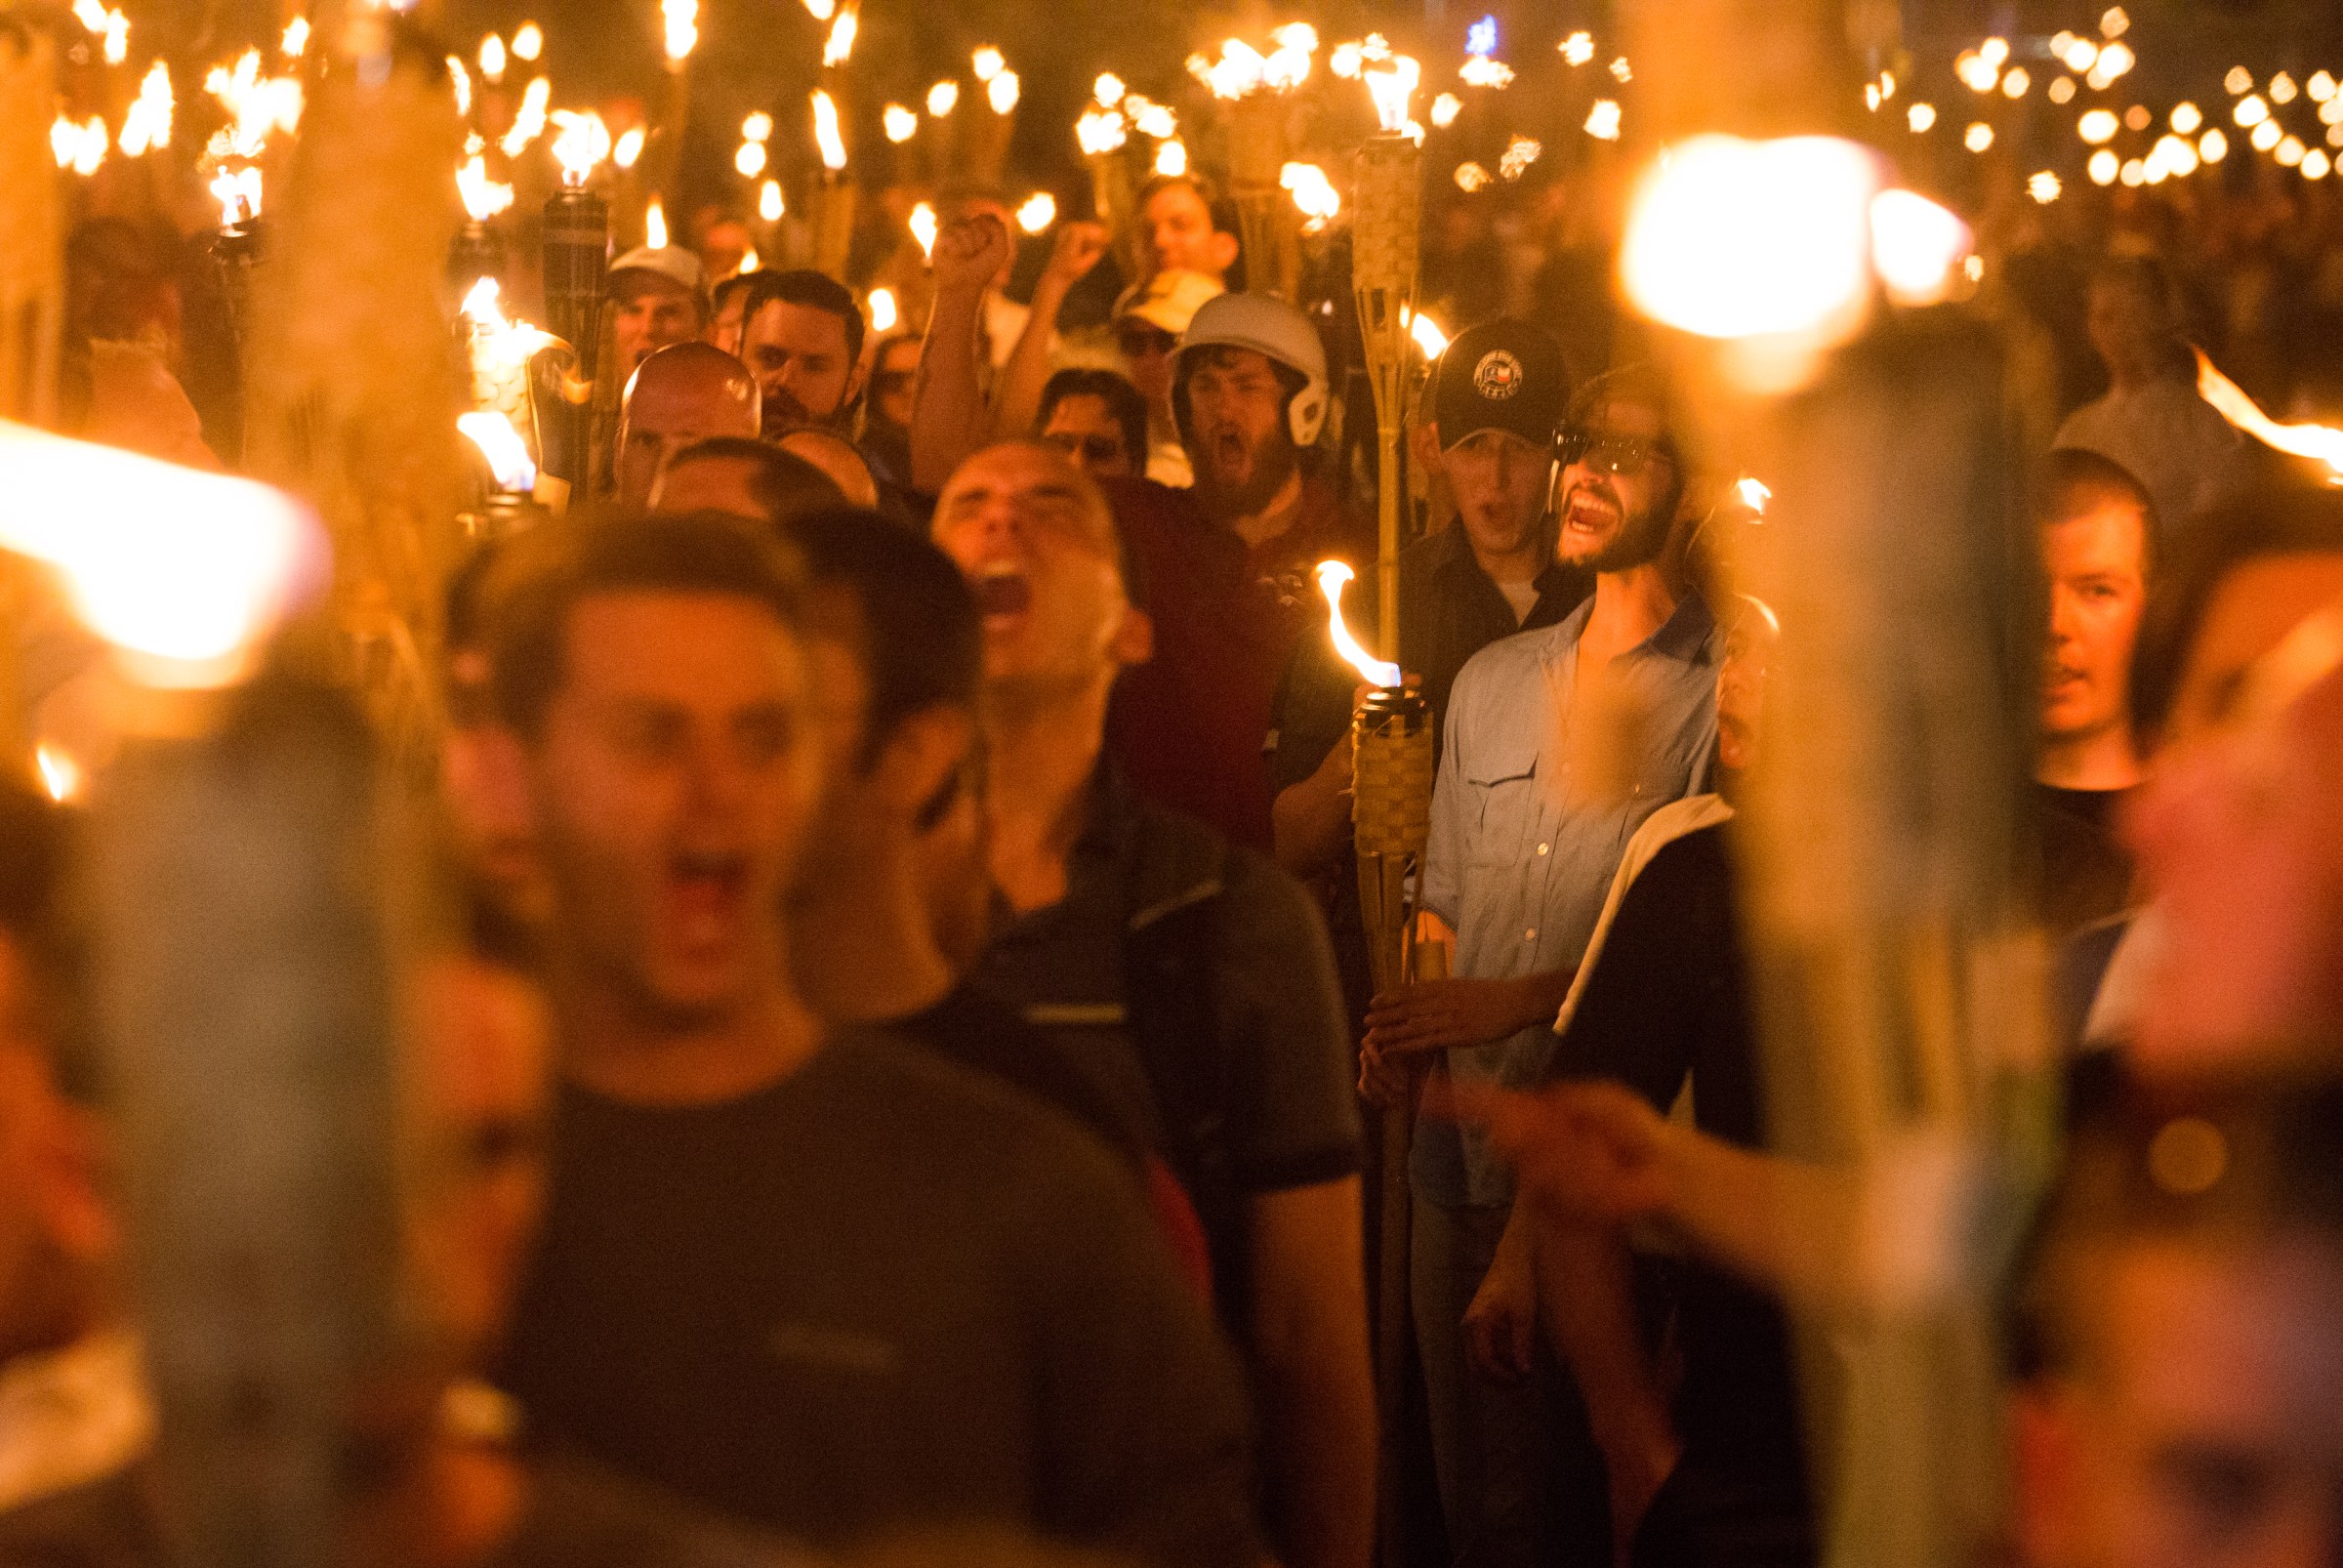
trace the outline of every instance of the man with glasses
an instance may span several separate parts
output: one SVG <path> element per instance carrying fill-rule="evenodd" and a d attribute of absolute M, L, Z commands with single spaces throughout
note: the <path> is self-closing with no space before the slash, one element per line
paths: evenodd
<path fill-rule="evenodd" d="M 1180 339 L 1203 305 L 1225 290 L 1217 279 L 1204 272 L 1172 269 L 1160 271 L 1124 292 L 1113 309 L 1113 331 L 1127 375 L 1144 398 L 1150 411 L 1146 477 L 1181 489 L 1192 483 L 1192 467 L 1179 437 L 1172 404 L 1173 362 Z"/>
<path fill-rule="evenodd" d="M 1131 382 L 1112 371 L 1084 366 L 1057 371 L 1043 388 L 1038 425 L 1043 439 L 1066 452 L 1092 478 L 1139 478 L 1147 458 L 1147 406 Z"/>
<path fill-rule="evenodd" d="M 1624 846 L 1654 810 L 1705 786 L 1715 747 L 1716 625 L 1683 574 L 1679 509 L 1687 477 L 1671 433 L 1667 394 L 1655 374 L 1630 368 L 1596 379 L 1574 399 L 1561 437 L 1556 559 L 1594 573 L 1593 597 L 1555 626 L 1496 641 L 1465 664 L 1450 696 L 1421 890 L 1424 937 L 1452 945 L 1451 979 L 1418 983 L 1376 999 L 1365 1048 L 1373 1071 L 1398 1056 L 1432 1060 L 1432 1071 L 1463 1084 L 1520 1086 L 1541 1078 L 1554 1051 L 1553 1023 L 1598 917 Z M 1519 1277 L 1519 1268 L 1497 1268 L 1514 1185 L 1482 1130 L 1421 1115 L 1410 1164 L 1414 1194 L 1413 1302 L 1451 1546 L 1460 1559 L 1500 1563 L 1604 1559 L 1609 1553 L 1603 1467 L 1576 1400 L 1551 1365 L 1509 1384 L 1466 1364 L 1465 1323 L 1498 1308 L 1486 1287 Z"/>

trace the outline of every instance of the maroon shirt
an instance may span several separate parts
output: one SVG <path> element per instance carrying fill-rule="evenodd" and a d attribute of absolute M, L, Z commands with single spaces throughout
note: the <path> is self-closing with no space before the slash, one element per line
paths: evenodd
<path fill-rule="evenodd" d="M 1111 481 L 1105 486 L 1129 552 L 1134 600 L 1150 612 L 1156 637 L 1152 660 L 1123 673 L 1108 720 L 1107 755 L 1140 797 L 1203 820 L 1236 843 L 1266 852 L 1271 849 L 1269 776 L 1265 753 L 1279 682 L 1298 638 L 1326 620 L 1312 572 L 1317 561 L 1336 555 L 1361 566 L 1360 540 L 1328 485 L 1305 478 L 1299 515 L 1288 531 L 1256 550 L 1206 517 L 1191 493 L 1141 480 Z"/>

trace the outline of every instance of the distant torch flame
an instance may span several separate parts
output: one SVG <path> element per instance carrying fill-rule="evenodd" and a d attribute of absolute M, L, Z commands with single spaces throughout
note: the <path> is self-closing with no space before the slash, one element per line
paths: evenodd
<path fill-rule="evenodd" d="M 474 444 L 486 460 L 499 490 L 526 493 L 534 487 L 538 474 L 527 448 L 508 417 L 504 413 L 475 411 L 458 415 L 457 430 Z"/>
<path fill-rule="evenodd" d="M 816 89 L 811 96 L 815 137 L 824 167 L 832 172 L 844 170 L 847 160 L 836 103 L 828 92 Z"/>
<path fill-rule="evenodd" d="M 609 157 L 612 145 L 609 134 L 599 114 L 591 112 L 555 111 L 551 117 L 557 130 L 552 149 L 562 170 L 563 185 L 572 187 L 583 186 L 596 166 Z"/>
<path fill-rule="evenodd" d="M 1419 312 L 1403 311 L 1408 317 L 1411 337 L 1427 359 L 1437 359 L 1447 349 L 1449 338 L 1431 318 Z"/>
<path fill-rule="evenodd" d="M 293 607 L 327 581 L 328 545 L 315 516 L 288 496 L 250 480 L 203 473 L 0 420 L 0 465 L 10 476 L 0 495 L 0 546 L 59 568 L 82 622 L 127 656 L 130 675 L 146 684 L 178 687 L 222 685 L 240 678 L 256 648 Z"/>
<path fill-rule="evenodd" d="M 1410 101 L 1420 79 L 1420 67 L 1414 59 L 1402 56 L 1394 58 L 1386 68 L 1363 70 L 1363 77 L 1372 97 L 1380 127 L 1386 133 L 1406 132 L 1410 122 Z"/>
<path fill-rule="evenodd" d="M 698 0 L 662 0 L 661 10 L 664 23 L 666 55 L 671 63 L 679 63 L 689 56 L 698 41 Z"/>
<path fill-rule="evenodd" d="M 634 168 L 641 156 L 647 138 L 645 130 L 641 127 L 633 127 L 617 138 L 613 145 L 612 160 L 619 169 L 630 170 Z"/>
<path fill-rule="evenodd" d="M 648 202 L 645 212 L 645 246 L 652 249 L 666 249 L 669 244 L 669 234 L 662 202 L 655 194 Z"/>
<path fill-rule="evenodd" d="M 1330 559 L 1320 563 L 1316 569 L 1317 579 L 1329 606 L 1329 630 L 1334 645 L 1344 660 L 1354 667 L 1365 681 L 1384 688 L 1397 688 L 1403 683 L 1403 673 L 1398 665 L 1375 659 L 1360 646 L 1347 629 L 1341 613 L 1342 589 L 1356 574 L 1341 560 Z"/>
<path fill-rule="evenodd" d="M 83 778 L 82 768 L 68 754 L 44 742 L 36 748 L 35 763 L 45 789 L 51 799 L 62 804 L 72 800 L 79 792 Z"/>
<path fill-rule="evenodd" d="M 2324 463 L 2330 471 L 2331 482 L 2343 482 L 2343 430 L 2312 424 L 2281 424 L 2270 419 L 2243 391 L 2217 369 L 2201 350 L 2197 350 L 2199 394 L 2235 427 L 2281 452 Z"/>
<path fill-rule="evenodd" d="M 822 62 L 825 67 L 843 65 L 849 58 L 858 32 L 858 8 L 849 4 L 839 11 L 825 44 Z"/>
<path fill-rule="evenodd" d="M 1760 516 L 1764 515 L 1772 496 L 1770 488 L 1754 476 L 1745 476 L 1737 481 L 1736 490 L 1741 503 L 1749 511 Z"/>
<path fill-rule="evenodd" d="M 930 257 L 939 231 L 939 221 L 931 205 L 925 201 L 916 205 L 909 216 L 908 227 L 923 251 L 924 257 Z"/>

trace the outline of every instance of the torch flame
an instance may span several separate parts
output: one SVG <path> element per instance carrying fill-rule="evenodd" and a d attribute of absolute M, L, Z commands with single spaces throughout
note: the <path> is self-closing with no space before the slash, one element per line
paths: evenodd
<path fill-rule="evenodd" d="M 1083 154 L 1094 156 L 1114 152 L 1126 144 L 1127 137 L 1124 117 L 1120 112 L 1094 109 L 1087 111 L 1080 116 L 1076 127 L 1078 143 Z"/>
<path fill-rule="evenodd" d="M 541 76 L 531 80 L 524 92 L 523 100 L 506 135 L 499 144 L 507 157 L 517 157 L 545 131 L 551 88 L 550 79 Z"/>
<path fill-rule="evenodd" d="M 612 150 L 612 161 L 620 170 L 632 170 L 640 158 L 647 138 L 645 130 L 638 126 L 630 129 L 617 138 Z"/>
<path fill-rule="evenodd" d="M 665 32 L 665 53 L 672 65 L 678 65 L 690 55 L 698 40 L 698 0 L 662 0 L 661 8 Z"/>
<path fill-rule="evenodd" d="M 492 85 L 500 84 L 508 66 L 507 50 L 501 36 L 492 32 L 484 38 L 477 53 L 477 59 L 483 79 Z"/>
<path fill-rule="evenodd" d="M 1436 360 L 1446 350 L 1450 339 L 1429 316 L 1403 308 L 1403 316 L 1407 321 L 1412 339 L 1427 359 Z"/>
<path fill-rule="evenodd" d="M 925 100 L 926 111 L 931 118 L 942 118 L 951 114 L 958 103 L 960 91 L 958 82 L 945 80 L 934 84 L 927 93 Z"/>
<path fill-rule="evenodd" d="M 892 331 L 899 322 L 899 308 L 892 290 L 883 287 L 873 289 L 867 298 L 871 324 L 873 331 L 883 334 Z"/>
<path fill-rule="evenodd" d="M 511 53 L 516 58 L 524 62 L 534 62 L 539 57 L 543 48 L 544 39 L 541 27 L 533 21 L 524 21 L 514 34 L 511 46 Z"/>
<path fill-rule="evenodd" d="M 1048 228 L 1056 219 L 1056 205 L 1053 197 L 1048 190 L 1033 193 L 1016 211 L 1015 216 L 1019 227 L 1028 234 L 1039 234 Z"/>
<path fill-rule="evenodd" d="M 327 539 L 313 516 L 292 498 L 250 480 L 189 470 L 118 449 L 64 438 L 24 426 L 0 421 L 0 464 L 11 477 L 0 497 L 0 545 L 60 569 L 81 621 L 126 655 L 129 673 L 144 684 L 179 687 L 222 685 L 240 678 L 258 644 L 289 611 L 326 581 Z"/>
<path fill-rule="evenodd" d="M 919 116 L 915 111 L 900 103 L 888 103 L 882 112 L 883 129 L 890 143 L 898 144 L 908 142 L 916 135 L 919 127 Z"/>
<path fill-rule="evenodd" d="M 1119 77 L 1110 72 L 1099 75 L 1095 81 L 1093 91 L 1094 101 L 1100 108 L 1114 109 L 1127 95 L 1126 86 Z"/>
<path fill-rule="evenodd" d="M 1002 50 L 990 45 L 977 48 L 971 57 L 973 73 L 979 82 L 988 83 L 1005 68 L 1005 57 Z"/>
<path fill-rule="evenodd" d="M 1768 486 L 1754 476 L 1745 476 L 1738 480 L 1735 487 L 1739 499 L 1747 509 L 1760 516 L 1764 516 L 1773 493 Z"/>
<path fill-rule="evenodd" d="M 474 283 L 460 307 L 460 312 L 473 321 L 480 330 L 474 342 L 475 352 L 499 369 L 515 369 L 525 364 L 538 351 L 558 340 L 528 322 L 508 320 L 501 308 L 501 286 L 493 276 L 483 276 Z"/>
<path fill-rule="evenodd" d="M 611 138 L 598 113 L 590 112 L 555 111 L 551 117 L 557 130 L 552 149 L 562 170 L 563 186 L 571 187 L 583 186 L 596 167 L 611 153 Z"/>
<path fill-rule="evenodd" d="M 70 801 L 79 793 L 83 778 L 82 769 L 72 758 L 62 750 L 47 743 L 43 743 L 36 748 L 35 763 L 45 789 L 52 800 L 61 804 Z"/>
<path fill-rule="evenodd" d="M 2281 424 L 2269 418 L 2240 388 L 2219 371 L 2201 350 L 2197 350 L 2199 394 L 2234 427 L 2281 452 L 2324 463 L 2330 472 L 2330 482 L 2343 483 L 2343 430 L 2312 424 Z"/>
<path fill-rule="evenodd" d="M 761 185 L 759 202 L 759 216 L 761 221 L 768 224 L 779 222 L 784 215 L 785 209 L 784 195 L 778 181 L 768 179 Z"/>
<path fill-rule="evenodd" d="M 663 249 L 669 246 L 669 233 L 662 203 L 658 195 L 652 195 L 645 209 L 645 246 L 654 249 Z"/>
<path fill-rule="evenodd" d="M 832 172 L 843 171 L 846 164 L 846 151 L 841 131 L 837 104 L 827 91 L 816 89 L 811 96 L 814 132 L 824 168 Z"/>
<path fill-rule="evenodd" d="M 1304 232 L 1321 232 L 1340 210 L 1340 196 L 1323 169 L 1313 163 L 1288 162 L 1281 169 L 1280 186 L 1291 193 L 1296 207 L 1305 217 Z"/>
<path fill-rule="evenodd" d="M 1386 688 L 1397 688 L 1403 684 L 1403 673 L 1398 665 L 1375 659 L 1355 640 L 1345 625 L 1341 611 L 1342 588 L 1356 576 L 1351 567 L 1337 558 L 1322 561 L 1316 568 L 1317 580 L 1329 606 L 1329 631 L 1334 645 L 1342 658 L 1354 667 L 1368 682 Z"/>
<path fill-rule="evenodd" d="M 144 78 L 140 93 L 127 111 L 118 139 L 118 145 L 126 155 L 139 156 L 150 148 L 166 147 L 170 144 L 174 107 L 173 93 L 167 65 L 157 60 Z"/>
<path fill-rule="evenodd" d="M 858 7 L 848 4 L 839 11 L 825 44 L 822 62 L 825 67 L 841 65 L 847 62 L 858 32 Z"/>
<path fill-rule="evenodd" d="M 1380 128 L 1387 133 L 1405 132 L 1410 122 L 1410 101 L 1420 79 L 1420 67 L 1413 58 L 1401 56 L 1393 58 L 1386 68 L 1362 70 L 1362 75 L 1373 99 Z"/>
<path fill-rule="evenodd" d="M 475 222 L 484 222 L 511 207 L 514 197 L 514 186 L 493 181 L 487 176 L 484 156 L 475 154 L 458 169 L 457 182 L 462 200 L 470 217 Z"/>
<path fill-rule="evenodd" d="M 994 75 L 987 84 L 987 102 L 997 115 L 1008 115 L 1016 106 L 1020 99 L 1021 83 L 1018 74 L 1012 70 L 1004 69 Z"/>
<path fill-rule="evenodd" d="M 457 430 L 472 441 L 486 459 L 498 489 L 511 492 L 526 492 L 534 488 L 538 472 L 525 444 L 506 414 L 496 412 L 473 411 L 457 416 Z"/>
<path fill-rule="evenodd" d="M 931 205 L 922 201 L 915 206 L 909 216 L 908 226 L 915 239 L 922 249 L 924 257 L 930 257 L 939 229 L 939 221 Z"/>

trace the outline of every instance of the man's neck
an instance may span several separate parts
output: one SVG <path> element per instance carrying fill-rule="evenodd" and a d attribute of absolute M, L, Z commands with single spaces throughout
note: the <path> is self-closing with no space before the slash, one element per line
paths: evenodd
<path fill-rule="evenodd" d="M 996 691 L 987 759 L 991 826 L 990 863 L 995 885 L 1019 914 L 1047 906 L 1064 897 L 1066 860 L 1081 831 L 1089 786 L 1103 749 L 1105 713 L 1114 675 L 1110 671 L 1089 685 L 1049 694 Z"/>
<path fill-rule="evenodd" d="M 955 974 L 934 942 L 932 927 L 922 909 L 916 874 L 908 856 L 889 846 L 867 863 L 822 878 L 796 902 L 791 919 L 793 973 L 808 1007 L 824 1018 L 838 1023 L 884 1022 L 916 1015 L 944 998 L 957 982 Z"/>
<path fill-rule="evenodd" d="M 1258 512 L 1229 518 L 1225 526 L 1244 540 L 1248 547 L 1254 549 L 1282 536 L 1293 526 L 1299 509 L 1302 487 L 1301 476 L 1297 469 Z"/>
<path fill-rule="evenodd" d="M 1500 584 L 1533 582 L 1541 574 L 1550 556 L 1548 549 L 1535 534 L 1518 549 L 1499 552 L 1485 550 L 1466 533 L 1466 538 L 1476 562 L 1492 581 Z M 1460 518 L 1454 526 L 1464 528 Z"/>
<path fill-rule="evenodd" d="M 564 984 L 556 967 L 563 1073 L 572 1081 L 605 1098 L 642 1107 L 678 1107 L 719 1103 L 749 1095 L 788 1078 L 811 1058 L 823 1043 L 824 1025 L 785 982 L 777 977 L 755 995 L 718 1016 L 685 1022 L 657 1017 L 640 1004 L 592 980 Z"/>
<path fill-rule="evenodd" d="M 1672 618 L 1680 598 L 1674 579 L 1662 562 L 1657 560 L 1622 571 L 1597 574 L 1590 613 L 1580 638 L 1582 677 L 1593 673 L 1584 654 L 1592 653 L 1598 665 L 1647 640 Z"/>
<path fill-rule="evenodd" d="M 2142 770 L 2125 725 L 2116 724 L 2101 730 L 2043 738 L 2035 774 L 2039 783 L 2059 789 L 2091 792 L 2129 790 L 2139 782 Z"/>

